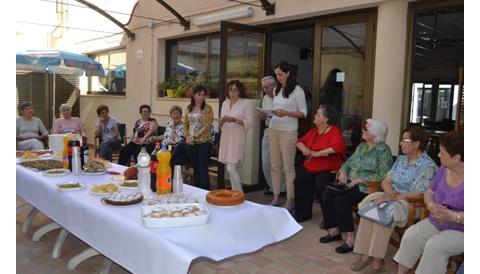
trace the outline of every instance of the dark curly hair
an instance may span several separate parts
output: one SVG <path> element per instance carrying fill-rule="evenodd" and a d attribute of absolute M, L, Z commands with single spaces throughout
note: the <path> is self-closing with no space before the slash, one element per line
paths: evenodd
<path fill-rule="evenodd" d="M 288 98 L 289 96 L 294 90 L 297 84 L 296 77 L 291 65 L 285 61 L 282 61 L 276 65 L 274 69 L 280 69 L 282 72 L 287 73 L 289 72 L 289 76 L 287 78 L 284 89 L 283 90 L 283 94 L 282 94 L 284 98 Z M 275 96 L 276 94 L 277 96 L 281 89 L 281 85 L 277 85 L 277 86 L 275 90 Z"/>
<path fill-rule="evenodd" d="M 105 111 L 109 112 L 109 109 L 107 105 L 105 105 L 101 104 L 103 105 L 99 105 L 96 110 L 97 114 L 97 116 L 100 116 L 100 114 L 103 110 L 107 110 Z"/>
<path fill-rule="evenodd" d="M 460 155 L 461 156 L 461 160 L 463 163 L 464 159 L 464 133 L 462 132 L 451 132 L 446 135 L 440 138 L 439 142 L 441 146 L 443 146 L 450 156 Z"/>
<path fill-rule="evenodd" d="M 227 98 L 231 99 L 230 98 L 229 95 L 229 91 L 230 87 L 234 85 L 239 91 L 240 92 L 239 97 L 242 98 L 247 98 L 246 91 L 246 89 L 242 82 L 238 80 L 232 80 L 227 83 L 226 94 Z"/>

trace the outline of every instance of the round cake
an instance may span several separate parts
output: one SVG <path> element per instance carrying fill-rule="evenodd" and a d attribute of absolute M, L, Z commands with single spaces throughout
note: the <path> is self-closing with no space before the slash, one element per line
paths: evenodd
<path fill-rule="evenodd" d="M 143 198 L 142 194 L 138 192 L 117 192 L 107 197 L 103 198 L 103 202 L 110 205 L 123 206 L 136 204 L 142 202 Z"/>
<path fill-rule="evenodd" d="M 206 194 L 206 201 L 211 204 L 219 206 L 231 206 L 238 205 L 244 202 L 244 196 L 243 192 L 236 190 L 223 189 L 219 189 L 217 190 L 213 190 Z"/>

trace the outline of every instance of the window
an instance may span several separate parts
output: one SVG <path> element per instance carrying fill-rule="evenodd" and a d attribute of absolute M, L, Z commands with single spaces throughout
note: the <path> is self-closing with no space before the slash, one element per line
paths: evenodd
<path fill-rule="evenodd" d="M 126 53 L 125 49 L 120 50 L 108 51 L 96 54 L 90 55 L 90 57 L 101 63 L 105 70 L 105 77 L 92 76 L 90 77 L 81 77 L 80 84 L 80 89 L 82 94 L 94 94 L 117 95 L 124 95 L 126 91 L 126 72 L 127 68 L 126 63 Z"/>
<path fill-rule="evenodd" d="M 210 98 L 218 98 L 219 95 L 218 90 L 220 67 L 220 40 L 217 35 L 210 35 L 203 37 L 184 40 L 170 41 L 167 42 L 167 47 L 170 54 L 170 59 L 167 64 L 167 74 L 164 78 L 177 80 L 181 84 L 186 81 L 203 85 L 208 91 Z M 158 96 L 164 96 L 160 91 Z"/>

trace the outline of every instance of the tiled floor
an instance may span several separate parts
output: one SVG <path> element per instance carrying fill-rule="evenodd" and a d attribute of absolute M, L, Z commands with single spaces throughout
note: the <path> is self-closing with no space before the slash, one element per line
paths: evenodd
<path fill-rule="evenodd" d="M 291 238 L 264 248 L 256 252 L 237 256 L 218 262 L 205 259 L 194 260 L 188 273 L 195 274 L 260 273 L 264 274 L 291 273 L 319 273 L 332 274 L 355 273 L 349 270 L 349 265 L 358 256 L 351 253 L 344 255 L 335 253 L 334 248 L 339 243 L 320 244 L 317 239 L 326 234 L 325 230 L 320 229 L 318 225 L 321 218 L 321 213 L 318 204 L 314 204 L 314 214 L 313 219 L 302 223 L 303 229 Z M 35 219 L 31 231 L 26 234 L 21 234 L 21 227 L 28 213 L 24 212 L 17 215 L 16 254 L 17 273 L 27 274 L 32 273 L 50 273 L 54 274 L 61 273 L 99 273 L 103 265 L 103 257 L 99 255 L 79 264 L 75 271 L 68 270 L 67 263 L 70 258 L 88 247 L 82 242 L 70 234 L 66 240 L 62 255 L 57 259 L 52 259 L 52 249 L 59 231 L 52 231 L 38 242 L 31 241 L 33 231 L 50 221 L 40 213 Z M 246 193 L 247 200 L 265 204 L 270 202 L 271 196 L 264 196 L 262 191 Z M 394 273 L 397 267 L 391 259 L 397 249 L 391 245 L 387 254 L 387 273 Z M 114 263 L 110 273 L 130 273 Z M 24 203 L 21 199 L 17 198 L 17 206 Z"/>

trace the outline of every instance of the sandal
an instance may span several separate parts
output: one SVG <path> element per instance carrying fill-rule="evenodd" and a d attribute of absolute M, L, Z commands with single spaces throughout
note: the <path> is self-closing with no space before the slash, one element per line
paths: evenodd
<path fill-rule="evenodd" d="M 366 268 L 366 267 L 370 265 L 371 261 L 372 261 L 370 257 L 367 261 L 362 261 L 364 260 L 360 259 L 352 264 L 350 267 L 351 270 L 357 272 L 361 271 Z"/>

